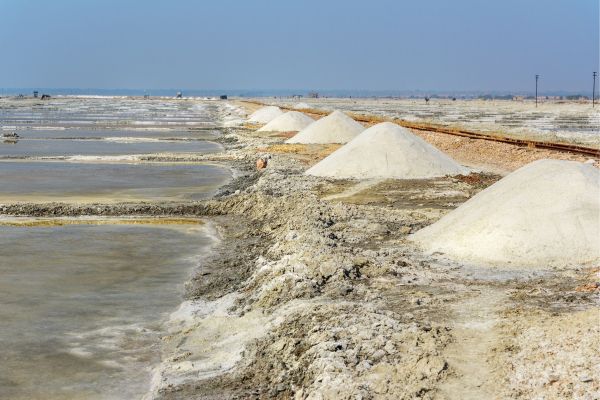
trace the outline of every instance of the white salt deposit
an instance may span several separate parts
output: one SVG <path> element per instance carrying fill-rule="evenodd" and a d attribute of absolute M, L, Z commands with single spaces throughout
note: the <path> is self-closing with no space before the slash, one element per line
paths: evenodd
<path fill-rule="evenodd" d="M 296 103 L 293 107 L 295 109 L 301 110 L 302 109 L 309 109 L 312 107 L 308 104 L 303 102 L 298 102 L 300 103 Z"/>
<path fill-rule="evenodd" d="M 256 123 L 265 124 L 284 114 L 279 107 L 273 106 L 265 106 L 256 111 L 250 115 L 247 121 L 252 123 Z"/>
<path fill-rule="evenodd" d="M 348 143 L 308 170 L 306 174 L 318 176 L 344 179 L 353 178 L 361 179 L 384 178 L 407 179 L 420 179 L 463 174 L 468 173 L 468 169 L 461 166 L 448 156 L 439 150 L 413 134 L 408 130 L 390 122 L 385 122 L 376 125 L 364 131 Z"/>
<path fill-rule="evenodd" d="M 300 112 L 294 111 L 290 111 L 274 119 L 264 126 L 257 131 L 266 132 L 270 131 L 277 132 L 284 132 L 299 131 L 305 128 L 309 125 L 315 121 L 313 119 Z"/>
<path fill-rule="evenodd" d="M 410 238 L 419 243 L 427 252 L 441 252 L 452 258 L 468 262 L 519 266 L 564 266 L 572 264 L 596 263 L 600 261 L 600 170 L 590 165 L 572 161 L 550 160 L 538 160 L 519 169 L 478 194 L 434 224 L 415 233 Z"/>
<path fill-rule="evenodd" d="M 363 126 L 342 112 L 337 110 L 327 116 L 318 120 L 301 131 L 291 139 L 287 140 L 287 143 L 315 143 L 319 144 L 332 143 L 346 143 L 353 139 L 365 130 Z"/>

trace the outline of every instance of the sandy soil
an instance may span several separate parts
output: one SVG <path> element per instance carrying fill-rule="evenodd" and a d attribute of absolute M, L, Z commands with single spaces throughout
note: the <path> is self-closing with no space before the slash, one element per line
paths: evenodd
<path fill-rule="evenodd" d="M 505 175 L 526 164 L 536 160 L 549 158 L 565 160 L 571 160 L 584 162 L 590 159 L 590 157 L 551 150 L 520 147 L 505 143 L 477 140 L 432 132 L 412 131 L 417 135 L 446 153 L 458 161 L 465 165 L 484 170 L 491 171 Z M 595 165 L 599 165 L 597 159 Z"/>

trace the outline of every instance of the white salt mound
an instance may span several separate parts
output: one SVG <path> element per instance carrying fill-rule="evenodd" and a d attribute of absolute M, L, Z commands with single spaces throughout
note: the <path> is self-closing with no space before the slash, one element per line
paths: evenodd
<path fill-rule="evenodd" d="M 306 143 L 304 144 L 315 143 L 321 144 L 330 143 L 347 143 L 365 130 L 363 126 L 342 112 L 337 110 L 327 116 L 318 120 L 285 142 L 288 143 Z"/>
<path fill-rule="evenodd" d="M 282 132 L 299 131 L 305 128 L 309 125 L 315 121 L 313 119 L 300 112 L 294 111 L 290 111 L 274 119 L 264 126 L 257 131 L 267 132 L 269 131 L 278 132 Z"/>
<path fill-rule="evenodd" d="M 413 134 L 408 130 L 390 122 L 386 122 L 375 125 L 361 133 L 345 145 L 305 172 L 310 175 L 343 179 L 354 178 L 360 179 L 383 178 L 408 179 L 420 179 L 463 174 L 468 173 L 468 169 L 461 166 L 448 156 L 439 150 Z"/>
<path fill-rule="evenodd" d="M 250 115 L 247 121 L 252 123 L 256 123 L 265 124 L 284 114 L 279 107 L 273 106 L 265 106 L 256 111 Z"/>
<path fill-rule="evenodd" d="M 299 109 L 297 110 L 304 109 L 309 109 L 312 107 L 308 104 L 303 102 L 301 102 L 296 104 L 292 107 L 295 109 Z"/>
<path fill-rule="evenodd" d="M 452 258 L 475 263 L 521 266 L 562 266 L 600 261 L 600 170 L 590 165 L 572 161 L 550 160 L 540 160 L 522 167 L 481 192 L 433 224 L 411 235 L 411 239 L 417 242 L 428 252 L 441 252 Z"/>

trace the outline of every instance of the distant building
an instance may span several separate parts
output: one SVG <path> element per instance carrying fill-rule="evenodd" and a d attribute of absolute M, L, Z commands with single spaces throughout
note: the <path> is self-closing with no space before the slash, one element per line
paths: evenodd
<path fill-rule="evenodd" d="M 317 92 L 309 92 L 308 95 L 309 98 L 319 98 L 319 93 Z"/>
<path fill-rule="evenodd" d="M 38 91 L 33 91 L 33 97 L 36 98 L 38 97 Z"/>
<path fill-rule="evenodd" d="M 565 99 L 569 100 L 584 101 L 591 100 L 591 97 L 577 94 L 575 95 L 571 95 L 565 96 Z"/>
<path fill-rule="evenodd" d="M 228 96 L 226 95 L 221 95 L 220 98 L 222 100 L 227 100 L 228 98 Z"/>

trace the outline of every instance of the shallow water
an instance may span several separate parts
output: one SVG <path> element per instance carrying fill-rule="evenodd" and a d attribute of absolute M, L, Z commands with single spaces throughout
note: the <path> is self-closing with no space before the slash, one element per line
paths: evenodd
<path fill-rule="evenodd" d="M 213 139 L 220 133 L 215 129 L 204 129 L 182 130 L 162 128 L 154 129 L 96 129 L 36 128 L 37 129 L 28 128 L 14 129 L 6 128 L 0 131 L 0 135 L 14 131 L 23 139 L 95 139 L 118 138 L 130 138 L 169 139 L 174 138 L 178 139 L 209 140 Z"/>
<path fill-rule="evenodd" d="M 151 366 L 159 360 L 159 336 L 166 317 L 181 301 L 184 281 L 211 241 L 201 225 L 76 225 L 78 226 L 14 227 L 0 226 L 0 322 L 0 399 L 127 399 L 138 398 L 148 389 Z"/>
<path fill-rule="evenodd" d="M 167 153 L 178 154 L 203 154 L 217 152 L 223 149 L 220 145 L 206 140 L 219 136 L 218 104 L 200 101 L 151 100 L 110 98 L 61 98 L 43 102 L 35 99 L 0 99 L 0 135 L 15 130 L 21 138 L 0 140 L 0 178 L 0 202 L 33 201 L 98 202 L 187 200 L 204 198 L 229 178 L 230 174 L 224 169 L 207 165 L 179 163 L 166 164 L 131 162 L 134 155 Z M 189 120 L 200 126 L 167 128 L 163 126 L 166 121 Z M 40 157 L 61 159 L 65 157 L 74 162 L 26 161 Z M 90 120 L 89 127 L 71 127 L 76 120 Z M 138 123 L 151 127 L 135 128 Z"/>
<path fill-rule="evenodd" d="M 185 141 L 147 140 L 136 138 L 138 140 L 68 140 L 46 139 L 22 139 L 15 141 L 0 141 L 0 158 L 27 157 L 49 157 L 83 155 L 101 156 L 106 155 L 128 155 L 162 153 L 197 153 L 201 154 L 221 151 L 221 146 L 215 143 L 198 140 Z"/>
<path fill-rule="evenodd" d="M 183 285 L 200 256 L 206 253 L 211 239 L 201 225 L 179 220 L 148 221 L 126 216 L 92 224 L 85 220 L 20 218 L 18 223 L 0 220 L 0 399 L 137 399 L 149 389 L 150 370 L 160 361 L 160 341 L 167 315 L 177 308 L 182 299 Z M 0 134 L 15 131 L 22 137 L 14 143 L 0 141 L 0 157 L 20 159 L 0 161 L 0 203 L 32 202 L 109 203 L 125 201 L 186 201 L 205 198 L 230 178 L 230 170 L 216 166 L 181 162 L 166 163 L 136 162 L 128 155 L 168 152 L 201 154 L 220 150 L 221 146 L 207 141 L 219 135 L 219 109 L 215 103 L 195 101 L 120 99 L 81 99 L 65 98 L 42 102 L 38 100 L 0 99 Z M 34 161 L 27 157 L 49 157 L 76 156 L 68 161 Z"/>
<path fill-rule="evenodd" d="M 20 201 L 38 202 L 44 201 L 81 202 L 147 201 L 188 200 L 201 199 L 207 197 L 230 177 L 230 171 L 217 166 L 192 164 L 170 164 L 152 163 L 132 164 L 49 162 L 0 162 L 0 203 Z"/>

